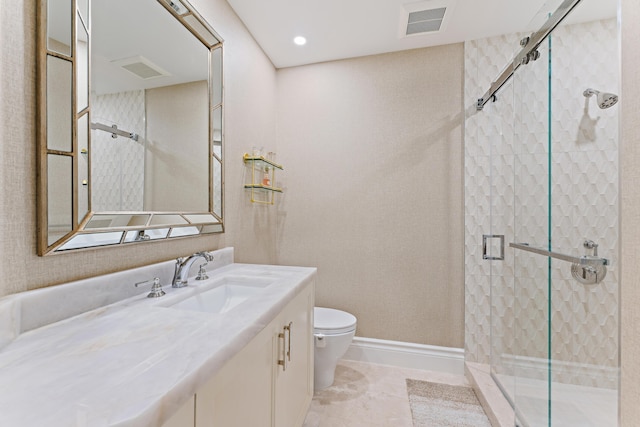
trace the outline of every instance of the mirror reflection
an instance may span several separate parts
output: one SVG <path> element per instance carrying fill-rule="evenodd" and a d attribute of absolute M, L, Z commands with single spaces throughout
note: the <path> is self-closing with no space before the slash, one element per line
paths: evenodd
<path fill-rule="evenodd" d="M 80 155 L 78 159 L 78 222 L 82 221 L 89 211 L 89 187 L 88 183 L 89 179 L 89 162 L 88 153 L 89 131 L 89 114 L 83 114 L 78 121 L 78 148 Z"/>
<path fill-rule="evenodd" d="M 72 72 L 73 66 L 71 61 L 51 56 L 47 60 L 49 96 L 47 98 L 47 129 L 48 141 L 47 145 L 48 149 L 68 152 L 72 152 L 72 126 L 73 122 L 72 117 Z"/>
<path fill-rule="evenodd" d="M 71 56 L 72 35 L 71 26 L 73 11 L 72 7 L 73 5 L 73 0 L 48 0 L 47 31 L 47 47 L 50 51 L 59 53 L 67 56 Z"/>
<path fill-rule="evenodd" d="M 222 232 L 222 187 L 223 123 L 222 42 L 186 0 L 44 0 L 39 12 L 46 27 L 42 32 L 39 76 L 42 99 L 47 100 L 40 107 L 42 135 L 39 154 L 39 255 L 78 249 Z"/>
<path fill-rule="evenodd" d="M 92 0 L 91 104 L 92 108 L 92 123 L 105 125 L 138 135 L 136 140 L 97 129 L 92 129 L 91 177 L 91 202 L 94 211 L 207 211 L 209 203 L 208 96 L 209 49 L 154 0 Z"/>
<path fill-rule="evenodd" d="M 85 23 L 85 18 L 78 12 L 76 22 L 76 34 L 77 38 L 76 45 L 76 70 L 77 106 L 77 112 L 80 112 L 89 107 L 89 100 L 88 96 L 89 90 L 88 82 L 89 72 L 89 60 L 88 35 Z"/>
<path fill-rule="evenodd" d="M 63 155 L 48 154 L 48 172 L 49 194 L 55 196 L 50 198 L 48 205 L 49 241 L 49 245 L 61 237 L 72 230 L 73 207 L 71 186 L 72 178 L 72 157 Z"/>

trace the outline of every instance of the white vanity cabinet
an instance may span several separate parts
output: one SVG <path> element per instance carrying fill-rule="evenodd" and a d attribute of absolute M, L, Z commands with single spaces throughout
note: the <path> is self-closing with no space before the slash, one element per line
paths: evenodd
<path fill-rule="evenodd" d="M 0 336 L 8 339 L 0 339 L 0 377 L 5 387 L 0 387 L 0 426 L 32 426 L 67 427 L 81 420 L 83 425 L 178 427 L 301 427 L 313 394 L 313 312 L 316 269 L 307 267 L 279 266 L 233 263 L 233 248 L 215 250 L 209 278 L 182 289 L 167 289 L 163 298 L 146 298 L 146 292 L 131 295 L 133 284 L 142 278 L 157 277 L 167 283 L 172 276 L 176 262 L 169 261 L 61 285 L 10 295 L 0 299 Z M 74 383 L 60 392 L 42 384 Z M 197 299 L 203 305 L 191 306 L 183 302 Z"/>
<path fill-rule="evenodd" d="M 313 324 L 314 284 L 310 283 L 301 290 L 286 306 L 278 316 L 238 353 L 210 380 L 196 393 L 195 410 L 195 427 L 301 427 L 313 395 Z"/>
<path fill-rule="evenodd" d="M 190 427 L 194 426 L 195 420 L 194 408 L 195 404 L 195 396 L 192 396 L 187 403 L 186 403 L 167 421 L 161 427 Z"/>
<path fill-rule="evenodd" d="M 274 348 L 276 352 L 276 359 L 280 364 L 275 365 L 274 382 L 274 427 L 300 427 L 303 423 L 310 403 L 313 396 L 313 370 L 314 366 L 313 329 L 313 317 L 314 297 L 313 286 L 309 286 L 290 303 L 277 320 Z"/>

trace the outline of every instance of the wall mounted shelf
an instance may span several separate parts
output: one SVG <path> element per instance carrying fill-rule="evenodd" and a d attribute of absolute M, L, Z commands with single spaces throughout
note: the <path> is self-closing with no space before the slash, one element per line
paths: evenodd
<path fill-rule="evenodd" d="M 275 180 L 275 173 L 276 169 L 283 170 L 283 166 L 261 156 L 251 156 L 245 152 L 243 159 L 244 163 L 251 168 L 250 182 L 245 184 L 244 188 L 250 190 L 251 198 L 251 203 L 268 204 L 274 205 L 275 200 L 275 193 L 283 193 L 282 189 L 274 186 Z"/>

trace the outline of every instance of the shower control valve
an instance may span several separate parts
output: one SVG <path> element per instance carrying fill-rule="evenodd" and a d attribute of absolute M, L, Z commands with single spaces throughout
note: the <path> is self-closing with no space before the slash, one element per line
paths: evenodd
<path fill-rule="evenodd" d="M 598 255 L 598 244 L 591 240 L 585 240 L 583 244 L 584 248 L 588 250 L 593 250 L 592 256 L 597 257 Z"/>
<path fill-rule="evenodd" d="M 607 273 L 606 263 L 600 263 L 601 259 L 598 258 L 598 244 L 591 240 L 588 239 L 583 242 L 586 254 L 580 259 L 584 261 L 579 264 L 573 263 L 571 267 L 571 272 L 574 279 L 583 284 L 588 285 L 592 285 L 600 283 L 605 277 Z M 589 252 L 593 252 L 590 255 Z"/>

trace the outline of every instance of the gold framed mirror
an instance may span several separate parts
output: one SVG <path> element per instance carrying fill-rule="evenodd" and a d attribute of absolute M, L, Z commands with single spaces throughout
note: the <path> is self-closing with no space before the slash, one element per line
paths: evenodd
<path fill-rule="evenodd" d="M 38 96 L 38 252 L 41 256 L 97 247 L 133 244 L 223 232 L 223 117 L 223 40 L 186 0 L 40 0 L 38 15 Z"/>

